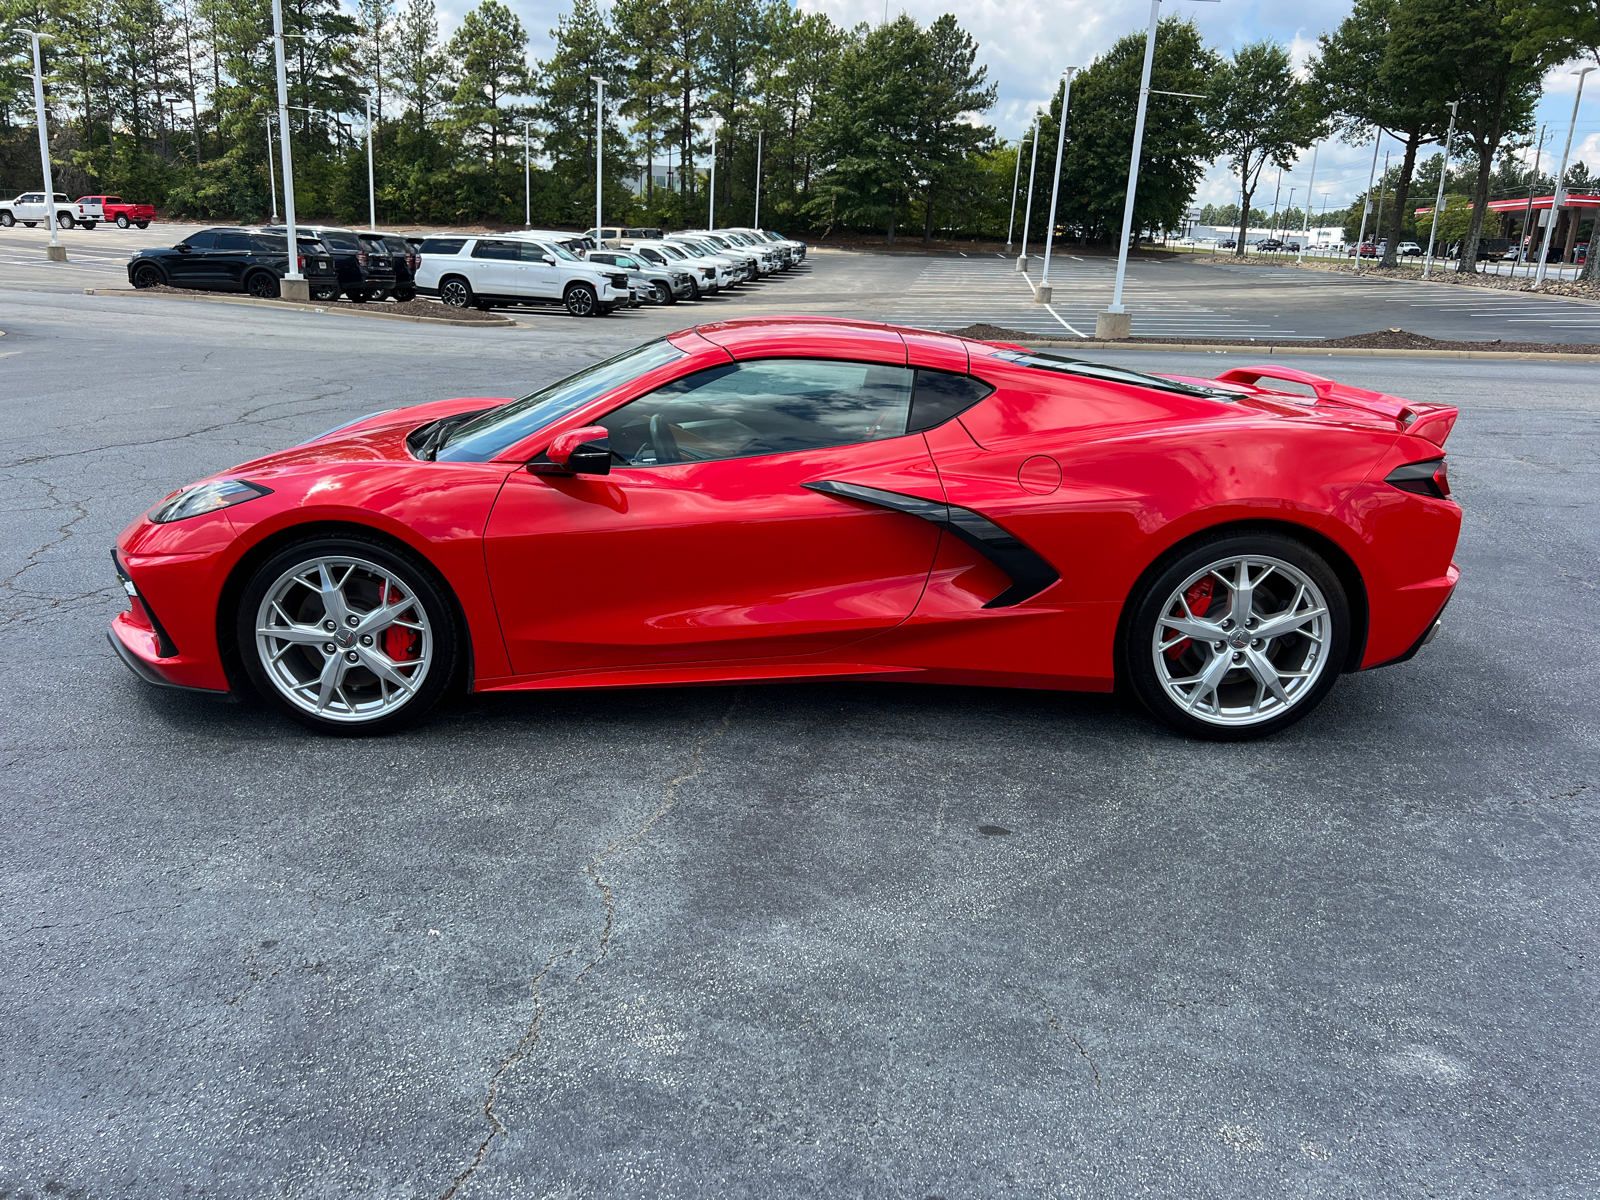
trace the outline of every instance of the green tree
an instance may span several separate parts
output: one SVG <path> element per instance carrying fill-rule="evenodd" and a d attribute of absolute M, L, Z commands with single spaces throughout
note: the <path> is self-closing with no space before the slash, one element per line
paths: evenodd
<path fill-rule="evenodd" d="M 994 139 L 994 128 L 976 124 L 969 118 L 993 108 L 997 87 L 987 83 L 987 68 L 977 63 L 978 44 L 948 13 L 935 20 L 927 31 L 929 70 L 917 136 L 921 175 L 918 191 L 924 217 L 923 245 L 931 244 L 936 205 L 952 210 L 971 205 L 983 176 L 975 157 L 979 150 Z"/>
<path fill-rule="evenodd" d="M 1286 170 L 1292 167 L 1299 155 L 1324 131 L 1309 86 L 1295 77 L 1287 50 L 1272 41 L 1265 41 L 1241 47 L 1213 74 L 1208 92 L 1207 109 L 1217 149 L 1227 156 L 1239 181 L 1241 198 L 1240 209 L 1248 213 L 1263 169 L 1270 163 Z M 1249 220 L 1240 228 L 1234 254 L 1244 256 Z"/>
<path fill-rule="evenodd" d="M 396 21 L 396 34 L 391 56 L 391 78 L 404 105 L 408 108 L 419 135 L 426 131 L 439 100 L 447 63 L 440 50 L 438 22 L 434 0 L 407 0 Z"/>
<path fill-rule="evenodd" d="M 544 129 L 544 148 L 554 174 L 567 186 L 568 198 L 560 220 L 586 224 L 593 219 L 595 196 L 595 140 L 597 92 L 593 77 L 613 83 L 623 76 L 615 35 L 594 0 L 576 0 L 571 13 L 562 17 L 551 34 L 556 46 L 550 59 L 541 63 L 535 94 L 537 115 Z M 608 87 L 604 123 L 605 212 L 621 216 L 631 205 L 631 194 L 624 180 L 633 171 L 626 138 L 618 123 L 618 101 L 626 102 L 628 96 Z"/>
<path fill-rule="evenodd" d="M 528 38 L 518 18 L 500 0 L 485 0 L 476 8 L 468 12 L 447 46 L 453 69 L 453 88 L 449 103 L 452 124 L 468 144 L 488 151 L 491 165 L 498 163 L 501 147 L 512 132 L 517 113 L 505 107 L 506 98 L 529 93 L 530 75 L 526 61 Z"/>

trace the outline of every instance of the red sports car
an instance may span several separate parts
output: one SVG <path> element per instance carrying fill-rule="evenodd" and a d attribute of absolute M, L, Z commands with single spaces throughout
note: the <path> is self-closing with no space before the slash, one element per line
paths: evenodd
<path fill-rule="evenodd" d="M 379 732 L 419 717 L 445 693 L 850 678 L 1101 691 L 1124 685 L 1161 719 L 1192 735 L 1235 740 L 1282 729 L 1317 705 L 1341 673 L 1406 661 L 1430 639 L 1459 576 L 1451 560 L 1462 517 L 1447 484 L 1443 446 L 1458 414 L 1276 366 L 1234 368 L 1213 379 L 1149 375 L 1002 344 L 860 322 L 790 317 L 706 324 L 634 348 L 522 399 L 453 399 L 372 415 L 174 493 L 120 535 L 114 561 L 131 603 L 111 624 L 111 643 L 147 682 L 219 693 L 250 687 L 292 717 L 324 732 Z"/>

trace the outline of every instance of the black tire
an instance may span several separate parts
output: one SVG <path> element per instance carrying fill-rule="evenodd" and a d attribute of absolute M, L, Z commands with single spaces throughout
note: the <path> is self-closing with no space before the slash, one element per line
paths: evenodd
<path fill-rule="evenodd" d="M 364 303 L 372 298 L 372 294 L 364 289 L 347 289 L 344 293 L 347 299 L 354 303 Z"/>
<path fill-rule="evenodd" d="M 368 736 L 393 732 L 419 719 L 441 699 L 460 670 L 466 645 L 446 583 L 430 565 L 413 553 L 381 540 L 354 534 L 335 537 L 311 537 L 286 547 L 257 568 L 243 592 L 235 619 L 235 634 L 241 661 L 252 686 L 269 704 L 310 729 L 337 736 Z M 363 720 L 359 712 L 322 715 L 289 699 L 286 688 L 269 673 L 255 629 L 266 596 L 300 565 L 328 559 L 353 559 L 379 568 L 422 607 L 430 645 L 421 681 L 409 696 Z M 351 648 L 328 655 L 318 646 L 295 647 L 279 658 L 283 670 L 307 678 L 330 661 L 356 651 L 354 634 L 340 630 L 336 646 L 349 640 Z M 361 663 L 347 670 L 341 681 L 358 699 L 377 685 L 377 677 Z M 319 600 L 303 588 L 305 610 L 288 613 L 291 620 L 315 622 L 327 615 Z M 344 588 L 347 598 L 359 598 L 366 583 L 376 577 L 358 567 L 355 585 Z M 378 649 L 388 651 L 380 633 Z M 375 597 L 379 589 L 367 586 Z"/>
<path fill-rule="evenodd" d="M 142 230 L 148 228 L 150 223 L 149 221 L 137 221 L 137 227 Z"/>
<path fill-rule="evenodd" d="M 57 213 L 57 226 L 61 229 L 73 229 L 76 223 L 71 214 L 65 213 Z"/>
<path fill-rule="evenodd" d="M 1119 674 L 1150 713 L 1187 736 L 1219 741 L 1242 741 L 1267 736 L 1294 724 L 1321 703 L 1342 671 L 1350 644 L 1349 602 L 1338 576 L 1314 549 L 1291 535 L 1269 531 L 1223 532 L 1186 542 L 1148 571 L 1129 599 L 1118 650 Z M 1257 641 L 1231 619 L 1233 596 L 1226 584 L 1236 561 L 1256 561 L 1262 572 L 1252 588 L 1253 607 L 1244 624 L 1279 621 L 1297 604 L 1307 603 L 1305 623 L 1319 622 L 1320 642 L 1297 631 Z M 1219 630 L 1217 642 L 1182 637 L 1181 631 L 1156 642 L 1157 626 L 1165 616 L 1183 617 L 1183 609 Z M 1207 693 L 1205 683 L 1193 683 L 1188 706 L 1175 697 L 1173 684 L 1205 677 L 1214 665 L 1219 672 Z M 1271 670 L 1286 700 L 1269 697 L 1252 663 Z M 1298 590 L 1302 579 L 1320 594 L 1320 606 L 1311 590 Z M 1311 672 L 1309 680 L 1290 677 L 1296 669 Z M 1206 568 L 1221 564 L 1221 572 L 1213 577 Z M 1252 716 L 1250 703 L 1264 710 Z"/>
<path fill-rule="evenodd" d="M 131 280 L 133 286 L 137 289 L 146 289 L 167 284 L 164 272 L 154 264 L 144 263 L 134 268 Z"/>
<path fill-rule="evenodd" d="M 37 222 L 33 221 L 26 221 L 22 223 L 28 228 L 33 228 L 37 226 Z"/>
<path fill-rule="evenodd" d="M 699 301 L 703 298 L 698 280 L 691 280 L 690 289 L 690 299 L 693 301 Z"/>
<path fill-rule="evenodd" d="M 131 223 L 126 214 L 120 214 L 115 218 L 115 222 L 119 229 L 126 229 L 130 227 Z"/>
<path fill-rule="evenodd" d="M 0 212 L 0 227 L 9 228 L 13 227 L 16 222 L 14 215 L 10 212 Z"/>
<path fill-rule="evenodd" d="M 312 290 L 311 295 L 313 300 L 321 302 L 328 302 L 336 300 L 339 294 L 336 288 L 330 287 L 325 287 Z"/>
<path fill-rule="evenodd" d="M 97 222 L 93 221 L 81 221 L 77 223 L 85 230 L 92 231 L 96 226 Z"/>
<path fill-rule="evenodd" d="M 576 283 L 569 286 L 564 294 L 563 299 L 567 312 L 576 317 L 590 317 L 598 315 L 601 307 L 595 289 L 585 283 Z"/>
<path fill-rule="evenodd" d="M 459 275 L 450 275 L 441 280 L 439 287 L 440 300 L 447 306 L 462 309 L 475 305 L 475 296 L 469 281 Z"/>
<path fill-rule="evenodd" d="M 407 303 L 416 298 L 416 293 L 414 289 L 410 288 L 397 288 L 393 295 L 394 300 L 398 303 Z"/>
<path fill-rule="evenodd" d="M 373 302 L 381 302 L 387 300 L 390 294 L 389 289 L 385 288 L 379 288 L 369 293 L 368 298 Z"/>
<path fill-rule="evenodd" d="M 280 287 L 278 278 L 269 271 L 257 271 L 250 274 L 245 281 L 245 289 L 249 295 L 258 298 L 277 298 L 280 294 Z"/>
<path fill-rule="evenodd" d="M 668 283 L 660 281 L 654 281 L 653 286 L 656 302 L 662 305 L 670 305 L 676 303 L 676 297 Z"/>

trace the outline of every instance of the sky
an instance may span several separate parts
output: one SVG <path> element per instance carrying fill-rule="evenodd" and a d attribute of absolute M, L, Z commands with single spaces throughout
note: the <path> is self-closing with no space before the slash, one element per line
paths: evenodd
<path fill-rule="evenodd" d="M 1021 136 L 1035 108 L 1048 102 L 1065 67 L 1085 66 L 1123 34 L 1148 27 L 1150 4 L 1141 0 L 943 0 L 881 0 L 795 0 L 801 10 L 826 12 L 836 23 L 848 27 L 864 21 L 876 23 L 905 11 L 925 24 L 950 11 L 980 44 L 979 56 L 999 90 L 998 104 L 985 118 L 1007 139 Z M 1207 44 L 1223 53 L 1269 37 L 1288 47 L 1297 65 L 1315 50 L 1319 34 L 1335 27 L 1350 12 L 1350 0 L 1162 0 L 1162 15 L 1193 16 Z M 1303 203 L 1308 185 L 1315 189 L 1317 206 L 1341 207 L 1366 190 L 1373 146 L 1353 147 L 1332 140 L 1318 148 L 1314 183 L 1309 152 L 1282 180 L 1282 200 Z M 1552 170 L 1571 120 L 1575 86 L 1569 66 L 1550 72 L 1537 120 L 1549 124 L 1545 155 L 1546 170 Z M 1589 75 L 1577 119 L 1571 158 L 1584 160 L 1592 172 L 1600 171 L 1600 73 Z M 507 0 L 530 34 L 534 58 L 548 57 L 551 45 L 548 32 L 568 6 L 565 0 Z M 1196 193 L 1195 205 L 1238 203 L 1237 185 L 1223 162 L 1212 165 Z M 470 4 L 451 0 L 439 7 L 445 36 Z M 1268 175 L 1252 206 L 1270 208 L 1277 179 Z M 1398 144 L 1386 138 L 1378 159 L 1384 150 Z M 1437 152 L 1436 147 L 1423 150 L 1423 158 Z"/>

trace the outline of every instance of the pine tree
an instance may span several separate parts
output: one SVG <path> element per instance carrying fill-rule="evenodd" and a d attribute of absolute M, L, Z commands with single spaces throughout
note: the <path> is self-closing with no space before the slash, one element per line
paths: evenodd
<path fill-rule="evenodd" d="M 530 90 L 530 74 L 526 61 L 528 38 L 518 18 L 500 0 L 486 0 L 466 15 L 447 47 L 454 66 L 454 87 L 450 103 L 452 122 L 470 143 L 487 148 L 491 164 L 497 163 L 501 144 L 512 129 L 515 112 L 503 106 L 508 97 L 526 95 Z"/>

